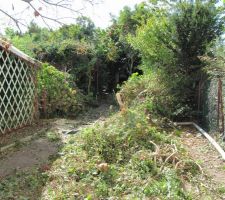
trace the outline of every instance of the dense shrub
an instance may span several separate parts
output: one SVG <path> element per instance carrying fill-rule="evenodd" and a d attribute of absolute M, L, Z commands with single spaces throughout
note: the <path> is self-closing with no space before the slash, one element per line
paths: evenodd
<path fill-rule="evenodd" d="M 124 110 L 108 119 L 107 121 L 90 128 L 85 129 L 82 133 L 83 142 L 82 146 L 86 153 L 88 159 L 98 158 L 98 163 L 105 162 L 112 166 L 116 166 L 118 174 L 120 174 L 121 178 L 114 177 L 113 185 L 104 187 L 101 185 L 107 192 L 102 192 L 100 196 L 108 197 L 116 193 L 118 195 L 130 194 L 126 198 L 138 197 L 141 199 L 147 198 L 174 199 L 192 199 L 184 190 L 182 186 L 182 177 L 184 173 L 192 174 L 192 167 L 188 167 L 188 163 L 182 149 L 178 143 L 175 136 L 171 134 L 170 129 L 160 128 L 160 117 L 153 115 L 163 113 L 171 114 L 175 107 L 176 101 L 170 94 L 171 90 L 171 85 L 166 85 L 166 81 L 162 81 L 162 78 L 165 77 L 161 70 L 144 70 L 144 75 L 133 74 L 130 78 L 121 88 L 121 93 L 126 105 Z M 173 163 L 178 162 L 186 163 L 179 169 L 175 169 Z M 169 159 L 173 154 L 177 150 L 176 158 Z M 176 135 L 179 131 L 173 130 Z M 192 165 L 196 163 L 191 161 Z M 113 187 L 113 190 L 108 189 Z"/>
<path fill-rule="evenodd" d="M 92 156 L 97 153 L 101 156 L 104 161 L 109 163 L 116 162 L 124 162 L 130 159 L 131 155 L 135 152 L 143 148 L 153 150 L 154 148 L 149 141 L 153 140 L 160 143 L 166 141 L 166 136 L 160 133 L 154 126 L 150 127 L 148 123 L 148 119 L 145 114 L 143 110 L 137 110 L 129 109 L 123 113 L 115 115 L 111 120 L 104 124 L 93 128 L 94 129 L 89 128 L 84 132 L 85 142 L 84 148 L 88 152 L 90 156 Z"/>
<path fill-rule="evenodd" d="M 143 69 L 144 73 L 143 75 L 139 75 L 135 72 L 121 88 L 120 92 L 122 93 L 124 100 L 127 106 L 129 106 L 132 104 L 139 104 L 145 102 L 146 109 L 153 114 L 153 113 L 171 117 L 173 116 L 176 109 L 176 98 L 171 94 L 171 90 L 172 84 L 177 84 L 174 82 L 168 84 L 165 80 L 165 74 L 160 70 Z"/>
<path fill-rule="evenodd" d="M 156 72 L 160 70 L 164 72 L 159 74 L 160 77 L 161 75 L 160 84 L 163 83 L 165 87 L 170 94 L 176 101 L 171 108 L 172 108 L 172 115 L 177 117 L 178 119 L 185 118 L 196 117 L 198 106 L 198 100 L 197 93 L 199 82 L 201 80 L 200 69 L 204 68 L 204 65 L 198 57 L 205 55 L 207 47 L 212 45 L 217 38 L 221 36 L 224 24 L 224 8 L 218 5 L 213 1 L 174 1 L 169 3 L 166 1 L 159 1 L 161 0 L 152 2 L 151 8 L 152 14 L 148 19 L 146 23 L 138 27 L 135 36 L 130 36 L 129 41 L 134 48 L 140 51 L 143 65 L 153 68 Z"/>
<path fill-rule="evenodd" d="M 92 127 L 87 128 L 83 130 L 81 135 L 82 139 L 82 150 L 85 152 L 87 163 L 96 162 L 97 164 L 104 163 L 109 167 L 108 171 L 99 173 L 99 177 L 103 176 L 110 175 L 111 179 L 110 183 L 106 183 L 106 179 L 100 179 L 95 177 L 91 179 L 96 183 L 95 193 L 99 198 L 116 197 L 123 199 L 152 199 L 156 198 L 165 199 L 191 199 L 187 193 L 183 190 L 181 179 L 182 174 L 177 171 L 174 167 L 173 162 L 183 161 L 186 155 L 182 154 L 181 148 L 174 136 L 170 134 L 172 132 L 160 128 L 157 123 L 152 121 L 150 115 L 145 112 L 148 105 L 148 100 L 137 106 L 135 94 L 131 94 L 133 101 L 130 98 L 130 106 L 124 110 L 112 116 L 105 122 L 99 123 Z M 134 82 L 140 77 L 134 77 L 132 81 L 128 81 L 126 87 L 131 89 Z M 169 159 L 178 148 L 176 158 Z M 112 169 L 117 172 L 112 176 Z"/>
<path fill-rule="evenodd" d="M 84 98 L 77 88 L 73 83 L 69 74 L 62 72 L 58 70 L 52 66 L 47 64 L 43 64 L 41 68 L 38 72 L 38 94 L 41 110 L 43 114 L 51 115 L 76 115 L 83 107 L 83 102 Z"/>

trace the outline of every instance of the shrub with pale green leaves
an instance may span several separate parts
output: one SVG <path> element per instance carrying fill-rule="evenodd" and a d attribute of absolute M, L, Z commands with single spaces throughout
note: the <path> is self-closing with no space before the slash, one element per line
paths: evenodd
<path fill-rule="evenodd" d="M 144 73 L 143 75 L 139 75 L 136 73 L 132 74 L 132 75 L 129 79 L 121 88 L 121 92 L 123 96 L 125 102 L 128 107 L 132 104 L 137 104 L 137 105 L 145 103 L 145 105 L 148 111 L 163 115 L 164 116 L 171 116 L 174 111 L 175 97 L 171 95 L 170 90 L 170 86 L 168 86 L 166 82 L 162 80 L 165 76 L 164 74 L 163 76 L 163 71 L 159 70 L 144 69 Z"/>
<path fill-rule="evenodd" d="M 79 91 L 77 87 L 73 84 L 71 77 L 69 74 L 58 70 L 53 66 L 44 63 L 38 72 L 38 94 L 40 106 L 43 112 L 43 105 L 46 105 L 46 114 L 51 116 L 56 115 L 76 115 L 83 107 L 83 99 L 84 99 L 82 95 Z"/>

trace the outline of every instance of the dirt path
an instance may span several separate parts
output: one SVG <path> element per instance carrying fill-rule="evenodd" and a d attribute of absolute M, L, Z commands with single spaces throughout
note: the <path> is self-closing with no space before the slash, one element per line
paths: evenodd
<path fill-rule="evenodd" d="M 57 153 L 57 144 L 49 141 L 48 139 L 43 138 L 39 138 L 20 148 L 17 151 L 9 153 L 4 159 L 0 160 L 0 177 L 4 177 L 18 171 L 25 171 L 31 169 L 36 166 L 40 166 L 48 163 L 48 157 Z"/>
<path fill-rule="evenodd" d="M 46 127 L 43 127 L 45 133 L 43 133 L 38 137 L 33 138 L 30 142 L 17 147 L 3 156 L 0 157 L 0 180 L 4 178 L 17 172 L 31 170 L 34 168 L 50 165 L 53 161 L 48 158 L 53 157 L 57 155 L 61 147 L 66 140 L 64 139 L 68 136 L 68 132 L 76 130 L 75 133 L 79 130 L 86 126 L 96 122 L 96 120 L 102 120 L 109 115 L 110 109 L 109 110 L 110 105 L 106 104 L 102 104 L 102 105 L 96 108 L 91 109 L 90 108 L 88 112 L 84 113 L 76 119 L 73 120 L 63 119 L 50 120 L 48 123 L 48 129 L 46 132 Z M 31 134 L 35 134 L 36 129 L 32 130 L 31 128 L 28 128 Z M 24 131 L 27 132 L 26 128 Z M 14 140 L 11 141 L 15 142 Z"/>
<path fill-rule="evenodd" d="M 208 140 L 203 137 L 200 133 L 195 130 L 191 129 L 187 129 L 184 133 L 182 137 L 182 142 L 185 148 L 193 159 L 199 163 L 202 168 L 204 173 L 211 178 L 211 179 L 215 184 L 216 187 L 225 186 L 225 163 L 221 158 L 219 154 L 214 148 L 208 141 Z"/>
<path fill-rule="evenodd" d="M 101 106 L 89 110 L 88 112 L 84 113 L 76 119 L 71 120 L 65 119 L 60 119 L 50 120 L 48 123 L 48 129 L 43 126 L 43 130 L 40 136 L 34 138 L 29 142 L 20 146 L 16 147 L 13 151 L 9 151 L 7 154 L 0 158 L 0 182 L 14 176 L 15 173 L 20 172 L 30 172 L 34 169 L 41 169 L 44 167 L 51 167 L 52 163 L 60 156 L 59 154 L 61 147 L 66 143 L 69 136 L 68 132 L 72 131 L 72 134 L 76 134 L 81 129 L 99 121 L 104 121 L 109 115 L 111 111 L 110 108 L 110 104 L 102 104 Z M 199 133 L 191 128 L 187 128 L 180 139 L 191 158 L 198 162 L 202 168 L 204 173 L 210 180 L 211 187 L 220 188 L 225 185 L 225 163 L 221 160 L 217 151 L 210 145 L 206 139 L 202 137 Z M 29 129 L 33 135 L 37 129 Z M 17 180 L 23 180 L 28 176 L 26 175 Z M 38 183 L 36 188 L 34 188 L 33 191 L 40 189 Z M 204 179 L 202 179 L 202 184 L 208 184 Z M 203 195 L 203 198 L 196 198 L 199 199 L 209 199 Z M 215 197 L 214 199 L 225 199 L 225 197 L 219 198 Z M 20 182 L 16 184 L 20 185 Z"/>

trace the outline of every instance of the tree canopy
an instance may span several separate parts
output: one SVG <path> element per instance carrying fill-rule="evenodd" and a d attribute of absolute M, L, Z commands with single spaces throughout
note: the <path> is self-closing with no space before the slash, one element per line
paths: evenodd
<path fill-rule="evenodd" d="M 136 72 L 143 74 L 143 67 L 155 70 L 159 69 L 165 71 L 160 75 L 164 76 L 164 81 L 167 84 L 172 96 L 183 99 L 179 103 L 175 102 L 174 110 L 187 110 L 188 115 L 190 110 L 195 109 L 195 88 L 199 80 L 198 71 L 205 67 L 200 57 L 206 54 L 208 48 L 213 45 L 217 38 L 222 35 L 224 28 L 224 9 L 222 4 L 219 4 L 214 1 L 169 1 L 161 0 L 145 2 L 136 5 L 134 9 L 125 6 L 117 18 L 113 18 L 113 22 L 111 26 L 104 30 L 96 27 L 92 21 L 86 17 L 79 17 L 74 25 L 64 25 L 56 31 L 38 27 L 34 22 L 30 24 L 27 31 L 21 35 L 11 29 L 6 30 L 7 36 L 11 38 L 12 42 L 21 49 L 30 55 L 44 62 L 48 62 L 56 67 L 60 70 L 70 73 L 73 78 L 75 84 L 87 94 L 97 96 L 104 91 L 112 92 L 113 90 L 117 90 L 117 85 L 126 81 L 131 74 Z"/>

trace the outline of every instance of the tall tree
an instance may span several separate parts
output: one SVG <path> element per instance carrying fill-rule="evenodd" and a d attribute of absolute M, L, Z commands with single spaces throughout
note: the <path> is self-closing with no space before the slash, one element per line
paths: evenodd
<path fill-rule="evenodd" d="M 179 100 L 175 106 L 179 110 L 183 112 L 187 111 L 186 114 L 190 115 L 190 110 L 195 110 L 197 101 L 195 100 L 196 88 L 200 79 L 199 72 L 205 65 L 200 61 L 199 57 L 205 54 L 207 47 L 213 43 L 223 32 L 224 26 L 224 7 L 214 1 L 209 0 L 201 1 L 188 1 L 184 0 L 178 1 L 170 1 L 160 0 L 158 1 L 152 1 L 150 7 L 152 14 L 148 19 L 147 23 L 138 28 L 136 37 L 131 37 L 130 41 L 133 46 L 141 52 L 142 58 L 145 66 L 149 66 L 153 69 L 160 69 L 164 70 L 164 79 L 171 91 L 171 94 Z"/>
<path fill-rule="evenodd" d="M 223 10 L 215 5 L 215 2 L 211 1 L 201 2 L 203 1 L 195 1 L 194 3 L 188 2 L 183 2 L 178 4 L 175 10 L 175 12 L 172 18 L 174 22 L 176 29 L 177 36 L 176 41 L 178 53 L 178 58 L 179 62 L 186 72 L 190 72 L 194 70 L 199 69 L 201 63 L 198 57 L 204 55 L 206 51 L 208 45 L 219 36 L 221 35 L 224 27 L 224 23 Z"/>

